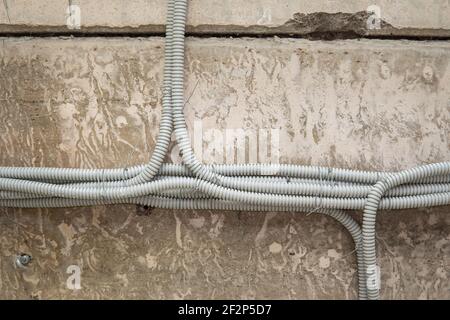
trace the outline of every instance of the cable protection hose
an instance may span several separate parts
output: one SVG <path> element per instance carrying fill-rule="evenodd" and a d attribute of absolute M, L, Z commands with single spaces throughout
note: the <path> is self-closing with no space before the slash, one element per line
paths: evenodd
<path fill-rule="evenodd" d="M 363 251 L 365 271 L 365 276 L 367 280 L 367 297 L 370 299 L 379 299 L 379 283 L 377 271 L 378 266 L 376 262 L 375 228 L 377 211 L 381 204 L 383 195 L 390 189 L 396 186 L 407 183 L 422 178 L 433 176 L 449 174 L 450 170 L 450 163 L 436 163 L 406 170 L 389 176 L 381 180 L 374 185 L 367 198 L 363 213 Z"/>
<path fill-rule="evenodd" d="M 360 299 L 377 299 L 379 295 L 378 270 L 375 247 L 375 227 L 377 210 L 387 210 L 426 207 L 450 204 L 450 162 L 432 164 L 398 172 L 381 172 L 283 164 L 230 164 L 204 165 L 195 157 L 188 132 L 184 112 L 185 31 L 187 8 L 187 0 L 168 0 L 165 48 L 162 111 L 158 137 L 152 154 L 148 163 L 125 168 L 103 169 L 0 167 L 0 207 L 49 208 L 117 204 L 136 204 L 167 209 L 194 209 L 297 212 L 316 212 L 329 215 L 341 223 L 350 233 L 355 243 L 358 268 L 358 294 Z M 173 164 L 163 163 L 168 151 L 173 134 L 179 148 L 183 164 Z M 363 210 L 362 227 L 344 210 Z"/>

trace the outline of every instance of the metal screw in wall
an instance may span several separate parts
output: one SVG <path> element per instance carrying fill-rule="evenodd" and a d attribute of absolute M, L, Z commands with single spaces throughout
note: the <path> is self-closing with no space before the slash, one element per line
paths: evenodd
<path fill-rule="evenodd" d="M 24 268 L 28 266 L 31 262 L 32 258 L 29 254 L 22 253 L 16 257 L 15 262 L 16 266 L 20 268 Z"/>

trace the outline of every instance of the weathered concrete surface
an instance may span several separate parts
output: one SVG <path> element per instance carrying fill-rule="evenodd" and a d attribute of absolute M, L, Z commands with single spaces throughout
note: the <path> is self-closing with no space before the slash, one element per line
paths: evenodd
<path fill-rule="evenodd" d="M 356 298 L 354 246 L 345 230 L 330 218 L 300 214 L 154 210 L 150 216 L 138 217 L 132 205 L 93 208 L 20 210 L 0 209 L 0 298 Z M 204 129 L 280 129 L 280 160 L 285 163 L 316 164 L 354 168 L 394 170 L 430 162 L 449 160 L 450 74 L 450 44 L 442 42 L 368 41 L 313 42 L 302 40 L 249 40 L 188 39 L 187 62 L 186 115 L 191 129 L 200 119 Z M 159 38 L 145 39 L 6 39 L 0 39 L 0 131 L 0 165 L 35 166 L 115 167 L 147 162 L 156 138 L 161 102 L 163 40 Z M 449 298 L 450 217 L 448 207 L 381 214 L 377 234 L 382 277 L 382 298 Z M 67 267 L 76 264 L 82 268 L 80 291 L 66 289 Z M 19 252 L 31 253 L 35 260 L 27 270 L 14 270 L 12 257 Z"/>
<path fill-rule="evenodd" d="M 1 209 L 0 222 L 0 298 L 44 299 L 53 298 L 94 298 L 195 299 L 200 298 L 247 299 L 341 299 L 356 298 L 356 287 L 354 246 L 347 232 L 331 218 L 319 215 L 196 211 L 167 211 L 155 210 L 149 217 L 137 217 L 133 207 L 123 206 L 93 208 L 21 210 Z M 444 208 L 380 214 L 378 226 L 378 252 L 382 273 L 382 299 L 450 299 L 449 269 L 450 261 L 450 223 L 449 208 Z M 72 291 L 66 288 L 67 269 L 71 264 L 81 267 L 81 290 Z M 13 268 L 13 256 L 18 252 L 28 252 L 35 258 L 27 270 L 18 270 Z"/>
<path fill-rule="evenodd" d="M 186 99 L 190 96 L 185 112 L 191 132 L 198 120 L 203 128 L 202 138 L 192 142 L 211 140 L 211 129 L 219 129 L 215 141 L 222 141 L 220 135 L 231 129 L 242 129 L 255 133 L 261 130 L 279 130 L 280 162 L 384 170 L 399 170 L 426 163 L 449 160 L 450 86 L 450 42 L 355 41 L 325 42 L 298 40 L 279 40 L 243 39 L 239 40 L 189 39 L 187 44 Z M 163 41 L 159 38 L 148 39 L 103 39 L 79 39 L 2 39 L 0 72 L 1 126 L 0 144 L 6 152 L 0 153 L 0 162 L 5 165 L 92 167 L 110 167 L 136 164 L 147 161 L 157 134 L 159 123 L 163 57 Z M 235 160 L 217 152 L 214 157 L 205 155 L 203 161 L 223 163 Z M 256 158 L 248 145 L 246 157 L 241 162 L 271 162 Z"/>
<path fill-rule="evenodd" d="M 282 3 L 272 0 L 252 0 L 248 1 L 230 0 L 225 2 L 218 0 L 191 0 L 189 4 L 188 31 L 192 33 L 248 33 L 314 35 L 331 32 L 348 34 L 355 33 L 361 35 L 407 36 L 450 37 L 450 5 L 448 0 L 409 0 L 393 1 L 389 0 L 309 1 L 287 0 Z M 75 0 L 69 2 L 81 8 L 81 30 L 69 30 L 66 23 L 68 16 L 68 1 L 52 0 L 29 1 L 25 0 L 5 0 L 0 7 L 0 32 L 23 32 L 27 33 L 42 32 L 118 32 L 135 33 L 162 32 L 165 21 L 166 0 L 99 0 L 95 1 Z M 366 30 L 367 18 L 362 13 L 367 11 L 368 7 L 374 5 L 380 7 L 380 18 L 384 21 L 379 29 Z"/>

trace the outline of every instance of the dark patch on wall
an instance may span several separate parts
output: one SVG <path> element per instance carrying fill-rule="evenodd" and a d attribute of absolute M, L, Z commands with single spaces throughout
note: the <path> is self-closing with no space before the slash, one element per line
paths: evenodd
<path fill-rule="evenodd" d="M 364 11 L 353 13 L 334 13 L 318 12 L 307 14 L 295 13 L 292 18 L 282 25 L 276 26 L 253 25 L 247 26 L 228 24 L 216 24 L 186 25 L 186 36 L 205 37 L 281 37 L 304 38 L 315 40 L 325 40 L 367 38 L 423 40 L 450 40 L 450 30 L 446 29 L 418 28 L 397 28 L 380 18 L 380 28 L 372 29 L 367 29 L 367 21 L 371 13 Z M 95 26 L 83 27 L 78 30 L 69 29 L 65 26 L 25 25 L 0 24 L 0 36 L 12 36 L 16 37 L 23 36 L 45 37 L 60 36 L 89 37 L 136 37 L 165 36 L 165 25 L 157 24 L 142 25 L 135 27 L 125 27 Z"/>
<path fill-rule="evenodd" d="M 369 20 L 371 17 L 371 13 L 364 11 L 354 13 L 331 13 L 319 12 L 307 14 L 301 13 L 295 13 L 292 19 L 291 19 L 285 23 L 286 27 L 295 29 L 309 37 L 327 40 L 334 39 L 340 39 L 357 38 L 368 35 L 372 30 L 397 29 L 382 19 L 379 20 L 379 28 L 375 29 L 369 29 L 367 25 Z"/>

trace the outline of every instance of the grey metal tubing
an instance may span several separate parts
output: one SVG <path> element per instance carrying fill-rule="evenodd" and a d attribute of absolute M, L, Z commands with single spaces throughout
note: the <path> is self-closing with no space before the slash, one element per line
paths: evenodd
<path fill-rule="evenodd" d="M 207 169 L 223 176 L 258 177 L 299 178 L 304 179 L 317 180 L 323 182 L 329 181 L 330 183 L 336 181 L 373 185 L 381 179 L 395 172 L 366 171 L 314 166 L 307 166 L 282 164 L 274 166 L 269 164 L 219 164 L 215 165 L 203 165 Z M 145 169 L 145 165 L 108 169 L 55 168 L 53 167 L 0 167 L 0 177 L 38 181 L 55 182 L 60 181 L 67 182 L 87 182 L 110 181 L 119 181 L 131 179 L 137 175 Z M 166 164 L 161 165 L 158 175 L 167 176 L 194 176 L 185 165 L 177 164 Z M 418 180 L 417 183 L 425 184 L 432 183 L 450 183 L 450 175 L 431 177 Z M 267 172 L 273 173 L 267 176 Z"/>
<path fill-rule="evenodd" d="M 363 223 L 362 227 L 363 239 L 364 264 L 366 269 L 366 279 L 372 276 L 372 272 L 378 268 L 376 258 L 375 228 L 376 224 L 377 210 L 382 207 L 382 197 L 388 190 L 396 186 L 427 177 L 439 175 L 445 175 L 450 173 L 450 162 L 438 163 L 414 168 L 391 175 L 381 180 L 374 185 L 367 198 L 363 213 Z M 376 278 L 374 280 L 376 284 L 372 286 L 367 286 L 367 294 L 369 299 L 379 299 L 379 285 Z"/>
<path fill-rule="evenodd" d="M 163 87 L 162 110 L 162 114 L 160 122 L 158 137 L 150 161 L 140 173 L 132 178 L 126 183 L 129 185 L 134 185 L 150 181 L 157 175 L 167 153 L 171 139 L 173 129 L 171 103 L 171 92 L 172 82 L 171 76 L 172 54 L 173 29 L 174 11 L 174 0 L 168 0 L 165 44 L 164 65 Z"/>
<path fill-rule="evenodd" d="M 199 209 L 222 210 L 236 210 L 235 204 L 242 204 L 248 206 L 245 208 L 272 208 L 282 211 L 297 211 L 305 208 L 316 209 L 361 210 L 366 206 L 364 198 L 350 198 L 346 199 L 310 197 L 306 196 L 286 196 L 262 194 L 262 199 L 258 201 L 260 194 L 231 190 L 226 199 L 216 194 L 214 198 L 196 199 L 173 199 L 162 207 L 170 209 Z M 36 204 L 45 204 L 47 200 L 57 204 L 78 203 L 82 206 L 93 204 L 117 203 L 128 202 L 129 198 L 144 199 L 150 194 L 156 195 L 165 190 L 174 189 L 177 185 L 184 188 L 202 190 L 197 182 L 208 183 L 207 182 L 190 178 L 179 178 L 181 179 L 157 181 L 134 187 L 134 190 L 126 190 L 123 195 L 134 195 L 126 197 L 117 197 L 114 192 L 106 190 L 102 193 L 88 191 L 81 189 L 79 194 L 74 195 L 66 190 L 51 190 L 55 194 L 51 197 L 46 198 L 7 200 L 0 200 L 2 206 L 14 207 L 27 206 L 36 207 Z M 378 208 L 384 210 L 405 209 L 445 205 L 450 203 L 450 193 L 440 193 L 436 194 L 402 197 L 382 198 Z M 147 199 L 159 199 L 154 196 Z M 215 188 L 224 188 L 219 186 Z"/>
<path fill-rule="evenodd" d="M 360 298 L 378 298 L 378 292 L 367 287 L 367 280 L 370 275 L 367 271 L 376 261 L 374 236 L 376 209 L 399 209 L 450 204 L 450 163 L 435 164 L 395 173 L 375 172 L 307 166 L 258 164 L 232 165 L 204 165 L 195 158 L 190 142 L 183 111 L 184 105 L 184 40 L 187 0 L 169 0 L 166 33 L 163 97 L 163 108 L 157 143 L 149 163 L 128 168 L 108 169 L 38 168 L 0 167 L 0 205 L 10 207 L 51 207 L 122 203 L 144 203 L 157 207 L 178 209 L 265 210 L 292 211 L 308 209 L 332 212 L 350 231 L 354 239 L 359 235 L 362 240 L 356 241 L 358 261 Z M 185 165 L 162 164 L 167 151 L 172 132 L 174 132 Z M 352 222 L 351 217 L 342 211 L 335 212 L 336 209 L 364 209 L 363 234 Z"/>
<path fill-rule="evenodd" d="M 308 180 L 305 182 L 299 179 L 289 179 L 273 177 L 227 177 L 221 181 L 223 186 L 229 188 L 261 193 L 283 194 L 294 195 L 314 195 L 330 197 L 346 197 L 350 198 L 355 197 L 367 197 L 372 187 L 368 185 L 353 184 L 346 182 L 328 182 L 317 180 Z M 426 194 L 450 192 L 450 184 L 415 184 L 411 185 L 400 186 L 389 191 L 386 196 L 405 196 Z M 75 188 L 87 187 L 88 188 L 114 188 L 127 186 L 127 183 L 120 183 L 117 181 L 108 181 L 106 182 L 93 182 L 69 184 L 64 185 Z M 157 176 L 155 180 L 167 179 L 177 177 Z"/>

